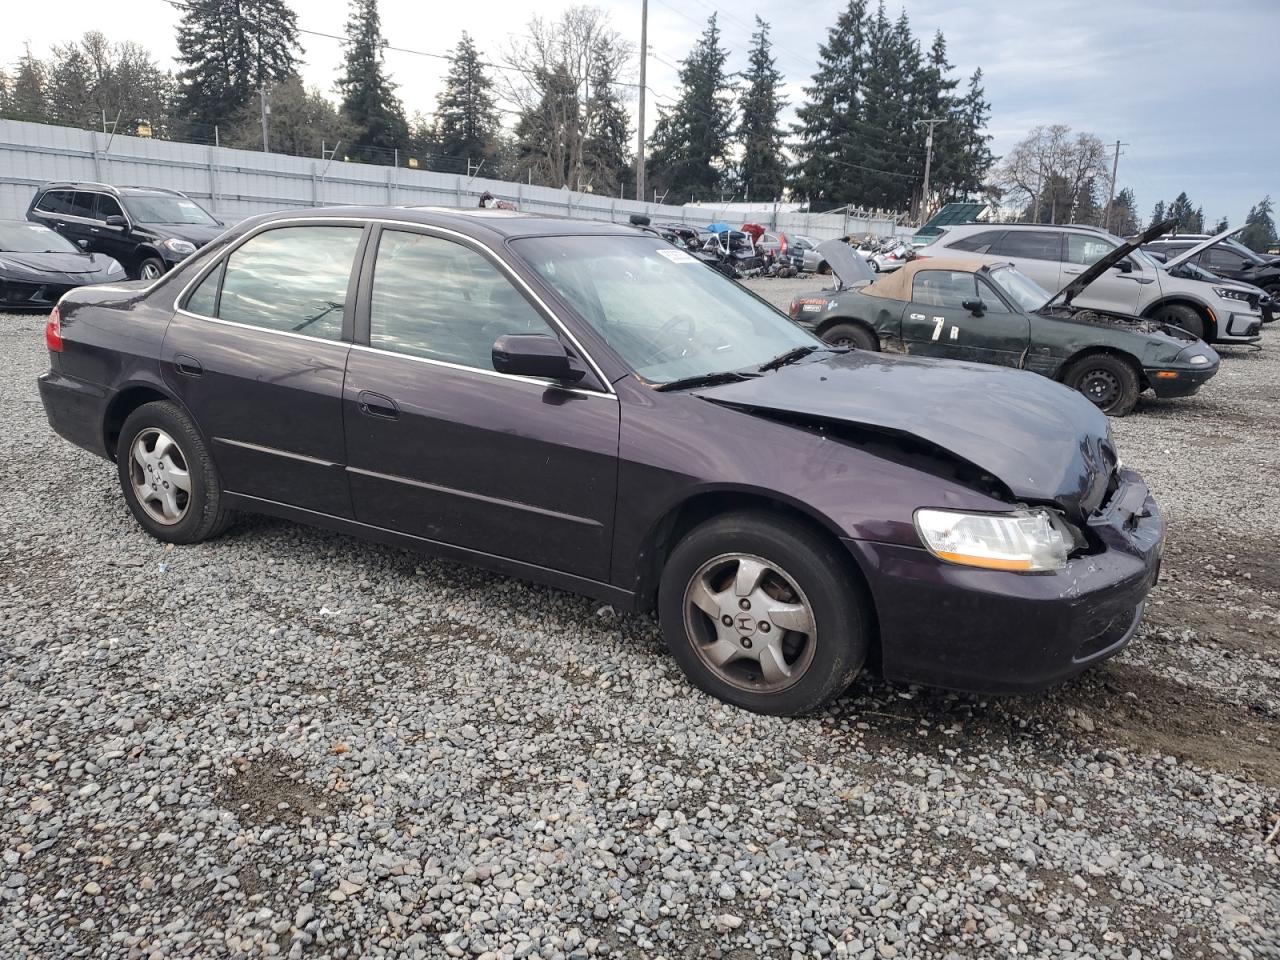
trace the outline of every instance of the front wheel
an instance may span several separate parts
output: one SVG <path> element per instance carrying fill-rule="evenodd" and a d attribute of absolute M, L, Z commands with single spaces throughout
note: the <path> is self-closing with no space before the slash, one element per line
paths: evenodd
<path fill-rule="evenodd" d="M 849 559 L 835 545 L 798 521 L 761 512 L 740 512 L 715 518 L 694 529 L 676 545 L 663 571 L 659 593 L 659 616 L 668 647 L 692 683 L 719 699 L 755 712 L 791 716 L 815 710 L 839 695 L 856 676 L 866 658 L 871 632 L 870 603 Z"/>
<path fill-rule="evenodd" d="M 193 422 L 183 409 L 167 400 L 143 404 L 130 414 L 121 429 L 116 451 L 119 478 L 126 501 L 135 517 L 147 532 L 161 541 L 183 544 L 195 543 L 219 534 L 229 524 L 232 515 L 222 504 L 220 483 L 215 466 Z"/>
<path fill-rule="evenodd" d="M 1168 324 L 1179 328 L 1185 331 L 1195 339 L 1207 340 L 1207 333 L 1205 321 L 1194 308 L 1181 304 L 1169 304 L 1158 308 L 1153 315 L 1153 319 L 1160 323 Z"/>
<path fill-rule="evenodd" d="M 1140 383 L 1138 375 L 1132 364 L 1116 356 L 1105 354 L 1095 354 L 1076 361 L 1067 369 L 1064 379 L 1065 384 L 1082 393 L 1102 411 L 1111 416 L 1122 417 L 1131 412 L 1135 406 L 1140 392 Z"/>
<path fill-rule="evenodd" d="M 165 267 L 163 262 L 159 258 L 151 257 L 143 260 L 139 263 L 138 270 L 138 279 L 150 282 L 157 280 L 165 273 Z"/>

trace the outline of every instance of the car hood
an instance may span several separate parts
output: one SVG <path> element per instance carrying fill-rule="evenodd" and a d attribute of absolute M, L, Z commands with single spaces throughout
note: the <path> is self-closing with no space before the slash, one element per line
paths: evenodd
<path fill-rule="evenodd" d="M 1231 228 L 1213 236 L 1194 246 L 1180 255 L 1166 261 L 1166 267 L 1173 268 L 1187 261 L 1210 247 L 1231 236 L 1244 230 L 1245 226 Z"/>
<path fill-rule="evenodd" d="M 1052 305 L 1060 299 L 1064 305 L 1069 305 L 1074 298 L 1108 270 L 1138 248 L 1173 229 L 1177 221 L 1170 219 L 1154 225 L 1139 235 L 1117 247 L 1078 275 L 1068 284 L 1057 292 L 1048 302 L 1046 306 Z"/>
<path fill-rule="evenodd" d="M 225 225 L 179 224 L 142 224 L 145 228 L 163 237 L 170 237 L 186 240 L 200 247 L 214 239 L 227 229 Z"/>
<path fill-rule="evenodd" d="M 1100 505 L 1117 460 L 1106 417 L 1080 394 L 1037 374 L 989 365 L 857 351 L 825 355 L 821 360 L 799 362 L 746 381 L 700 388 L 691 392 L 707 400 L 754 413 L 845 424 L 883 435 L 913 436 L 997 478 L 1017 500 L 1053 504 L 1080 521 Z"/>
<path fill-rule="evenodd" d="M 828 240 L 818 245 L 817 251 L 829 264 L 840 283 L 840 289 L 852 288 L 860 281 L 875 281 L 876 274 L 864 258 L 856 253 L 850 245 L 840 240 Z"/>
<path fill-rule="evenodd" d="M 54 281 L 66 277 L 83 277 L 87 275 L 98 275 L 105 278 L 118 264 L 115 260 L 104 255 L 70 252 L 45 252 L 33 253 L 0 251 L 0 263 L 5 265 L 0 270 L 0 275 L 19 275 L 37 277 Z"/>

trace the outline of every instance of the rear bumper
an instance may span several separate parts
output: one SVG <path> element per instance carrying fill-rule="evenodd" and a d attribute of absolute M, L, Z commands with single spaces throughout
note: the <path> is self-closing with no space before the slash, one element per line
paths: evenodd
<path fill-rule="evenodd" d="M 845 541 L 867 577 L 879 618 L 883 671 L 891 679 L 984 694 L 1032 693 L 1044 690 L 1120 652 L 1136 633 L 1148 593 L 1158 578 L 1164 525 L 1154 501 L 1141 486 L 1143 507 L 1132 515 L 1119 516 L 1127 487 L 1142 483 L 1133 471 L 1124 471 L 1127 481 L 1111 502 L 1112 513 L 1103 513 L 1088 524 L 1104 548 L 1100 552 L 1073 560 L 1062 570 L 1037 575 L 985 570 L 944 563 L 922 548 L 854 540 Z"/>
<path fill-rule="evenodd" d="M 49 424 L 57 434 L 72 443 L 100 456 L 111 458 L 111 452 L 106 449 L 103 428 L 109 396 L 103 388 L 51 370 L 38 378 L 38 388 Z"/>

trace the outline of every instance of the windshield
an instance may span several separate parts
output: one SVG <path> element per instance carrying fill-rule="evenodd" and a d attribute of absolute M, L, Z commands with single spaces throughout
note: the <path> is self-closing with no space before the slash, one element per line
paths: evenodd
<path fill-rule="evenodd" d="M 22 222 L 0 222 L 0 252 L 21 253 L 81 253 L 78 248 L 58 234 L 46 227 L 37 224 Z"/>
<path fill-rule="evenodd" d="M 217 221 L 194 201 L 183 197 L 154 195 L 126 195 L 121 198 L 131 217 L 138 222 L 156 224 L 187 224 L 216 225 Z"/>
<path fill-rule="evenodd" d="M 517 239 L 512 246 L 550 288 L 564 298 L 643 380 L 658 384 L 688 378 L 754 368 L 797 347 L 822 347 L 822 343 L 775 310 L 694 257 L 651 237 L 570 236 Z"/>
<path fill-rule="evenodd" d="M 1024 311 L 1033 312 L 1044 306 L 1051 295 L 1034 281 L 1011 266 L 1002 266 L 989 271 L 990 278 Z"/>

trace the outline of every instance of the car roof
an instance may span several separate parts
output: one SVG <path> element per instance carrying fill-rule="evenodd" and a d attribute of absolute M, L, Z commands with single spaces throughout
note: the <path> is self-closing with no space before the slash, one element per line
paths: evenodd
<path fill-rule="evenodd" d="M 948 256 L 944 257 L 931 257 L 910 261 L 895 271 L 886 275 L 860 290 L 865 295 L 908 302 L 911 298 L 912 282 L 916 273 L 927 270 L 939 270 L 975 273 L 986 267 L 1003 266 L 1007 264 L 988 264 L 978 257 Z"/>
<path fill-rule="evenodd" d="M 591 235 L 637 237 L 637 229 L 630 225 L 490 208 L 423 206 L 332 206 L 273 212 L 250 218 L 237 226 L 238 230 L 256 227 L 268 222 L 343 218 L 400 222 L 412 225 L 432 226 L 468 234 L 487 234 L 503 239 L 555 235 L 566 236 Z"/>

